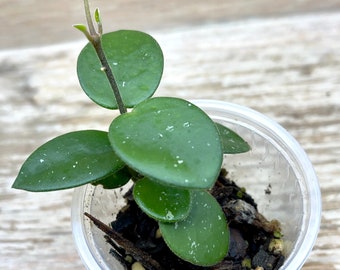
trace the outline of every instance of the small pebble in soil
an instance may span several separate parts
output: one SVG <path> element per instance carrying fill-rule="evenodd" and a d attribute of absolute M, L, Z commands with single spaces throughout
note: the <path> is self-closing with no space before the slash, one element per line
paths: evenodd
<path fill-rule="evenodd" d="M 131 267 L 131 270 L 145 270 L 145 269 L 141 263 L 139 262 L 134 262 Z"/>
<path fill-rule="evenodd" d="M 281 239 L 272 239 L 269 244 L 268 249 L 268 251 L 274 254 L 275 255 L 277 255 L 282 254 L 284 246 L 283 240 Z"/>

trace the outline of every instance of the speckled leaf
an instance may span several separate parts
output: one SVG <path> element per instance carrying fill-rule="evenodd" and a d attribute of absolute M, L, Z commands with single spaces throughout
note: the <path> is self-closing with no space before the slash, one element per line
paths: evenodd
<path fill-rule="evenodd" d="M 227 254 L 229 246 L 229 231 L 223 211 L 218 203 L 212 195 L 205 191 L 194 191 L 193 196 L 192 209 L 189 215 L 185 220 L 174 223 L 165 223 L 159 222 L 161 232 L 165 241 L 171 250 L 179 257 L 194 264 L 204 266 L 211 266 L 221 261 Z"/>
<path fill-rule="evenodd" d="M 126 107 L 132 107 L 137 104 L 153 95 L 160 82 L 163 70 L 163 55 L 159 44 L 148 34 L 141 32 L 129 30 L 122 30 L 102 35 L 102 43 L 104 51 L 114 75 Z M 101 69 L 102 66 L 96 53 L 92 45 L 89 43 L 84 48 L 78 57 L 77 72 L 80 84 L 87 95 L 96 103 L 106 108 L 112 109 L 116 109 L 117 105 L 111 87 L 105 74 Z"/>
<path fill-rule="evenodd" d="M 147 100 L 137 105 L 132 112 L 121 115 L 113 120 L 109 130 L 109 139 L 117 155 L 132 168 L 141 174 L 153 180 L 159 181 L 167 185 L 172 185 L 187 188 L 210 188 L 217 178 L 222 164 L 222 149 L 218 131 L 213 121 L 199 108 L 187 101 L 176 98 L 157 97 Z"/>
<path fill-rule="evenodd" d="M 105 178 L 122 168 L 124 164 L 115 154 L 112 149 L 108 140 L 107 132 L 92 130 L 85 130 L 64 134 L 46 143 L 33 152 L 24 163 L 13 185 L 13 188 L 22 189 L 36 192 L 57 190 L 75 187 Z"/>
<path fill-rule="evenodd" d="M 165 222 L 173 222 L 177 221 L 182 220 L 188 216 L 190 210 L 191 204 L 191 193 L 189 190 L 172 187 L 159 184 L 146 178 L 144 178 L 136 182 L 133 190 L 133 194 L 136 202 L 143 211 L 151 217 L 157 220 Z"/>
<path fill-rule="evenodd" d="M 251 149 L 248 143 L 241 137 L 236 133 L 230 129 L 218 123 L 216 123 L 221 139 L 223 149 L 223 153 L 228 154 L 234 154 L 247 152 Z"/>

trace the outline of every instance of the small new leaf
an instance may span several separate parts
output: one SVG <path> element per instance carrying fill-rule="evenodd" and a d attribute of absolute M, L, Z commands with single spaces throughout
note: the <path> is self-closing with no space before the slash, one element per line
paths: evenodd
<path fill-rule="evenodd" d="M 80 24 L 76 24 L 72 26 L 77 29 L 83 33 L 87 38 L 90 42 L 92 39 L 92 38 L 88 30 L 86 25 Z"/>
<path fill-rule="evenodd" d="M 97 23 L 101 23 L 101 19 L 100 12 L 98 8 L 97 7 L 94 14 L 95 20 Z"/>
<path fill-rule="evenodd" d="M 98 28 L 98 32 L 100 36 L 101 35 L 103 34 L 103 30 L 101 18 L 99 9 L 98 8 L 95 10 L 94 17 L 95 15 L 95 20 L 97 24 Z"/>
<path fill-rule="evenodd" d="M 88 31 L 86 25 L 80 24 L 74 24 L 73 27 L 79 30 L 85 34 L 89 32 Z"/>

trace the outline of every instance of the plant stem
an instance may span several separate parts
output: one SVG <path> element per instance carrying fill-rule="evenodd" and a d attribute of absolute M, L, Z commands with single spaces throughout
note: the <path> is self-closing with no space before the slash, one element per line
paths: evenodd
<path fill-rule="evenodd" d="M 119 89 L 116 81 L 111 68 L 104 53 L 102 46 L 102 43 L 100 38 L 97 39 L 94 39 L 92 43 L 94 47 L 102 65 L 102 71 L 104 71 L 106 75 L 114 94 L 117 104 L 119 110 L 121 114 L 128 112 L 123 102 Z"/>
<path fill-rule="evenodd" d="M 94 27 L 93 21 L 91 16 L 89 4 L 88 0 L 84 0 L 84 5 L 86 18 L 89 29 L 90 34 L 93 36 L 97 34 Z"/>
<path fill-rule="evenodd" d="M 107 78 L 113 91 L 116 102 L 119 110 L 121 114 L 126 113 L 127 110 L 124 104 L 120 93 L 119 88 L 111 68 L 108 62 L 106 57 L 102 46 L 101 35 L 101 22 L 98 26 L 99 30 L 98 34 L 94 26 L 90 11 L 89 4 L 88 0 L 84 0 L 84 4 L 86 17 L 89 30 L 89 35 L 86 35 L 88 39 L 93 46 L 100 61 L 102 66 L 101 70 L 105 72 Z"/>

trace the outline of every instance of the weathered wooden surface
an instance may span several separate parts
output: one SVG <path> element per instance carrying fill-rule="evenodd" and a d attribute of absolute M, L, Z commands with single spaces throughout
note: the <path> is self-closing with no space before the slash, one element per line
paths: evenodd
<path fill-rule="evenodd" d="M 309 155 L 319 177 L 323 198 L 323 209 L 321 230 L 315 247 L 303 270 L 340 269 L 340 133 L 340 12 L 328 13 L 288 16 L 277 19 L 265 18 L 242 21 L 207 24 L 152 32 L 163 47 L 166 60 L 164 79 L 160 87 L 159 95 L 173 95 L 186 98 L 209 98 L 233 102 L 251 107 L 275 119 L 296 137 Z M 57 135 L 73 130 L 94 128 L 105 130 L 114 113 L 97 107 L 83 94 L 78 85 L 75 73 L 76 56 L 83 42 L 34 49 L 5 51 L 0 52 L 0 104 L 0 269 L 84 269 L 74 247 L 70 225 L 70 208 L 72 191 L 36 194 L 10 189 L 11 185 L 20 166 L 29 153 L 43 142 Z"/>
<path fill-rule="evenodd" d="M 142 30 L 161 30 L 179 27 L 188 27 L 206 23 L 275 16 L 284 16 L 288 14 L 299 14 L 309 12 L 333 12 L 340 9 L 340 0 L 250 0 L 184 0 L 173 0 L 169 1 L 149 0 L 140 1 L 136 0 L 90 0 L 92 8 L 100 7 L 106 29 L 136 28 Z M 83 0 L 72 1 L 66 0 L 51 1 L 39 0 L 15 0 L 7 1 L 1 0 L 0 5 L 0 29 L 1 37 L 0 48 L 35 46 L 43 44 L 53 44 L 57 42 L 74 40 L 80 38 L 81 34 L 75 32 L 71 25 L 85 22 L 82 6 Z"/>

